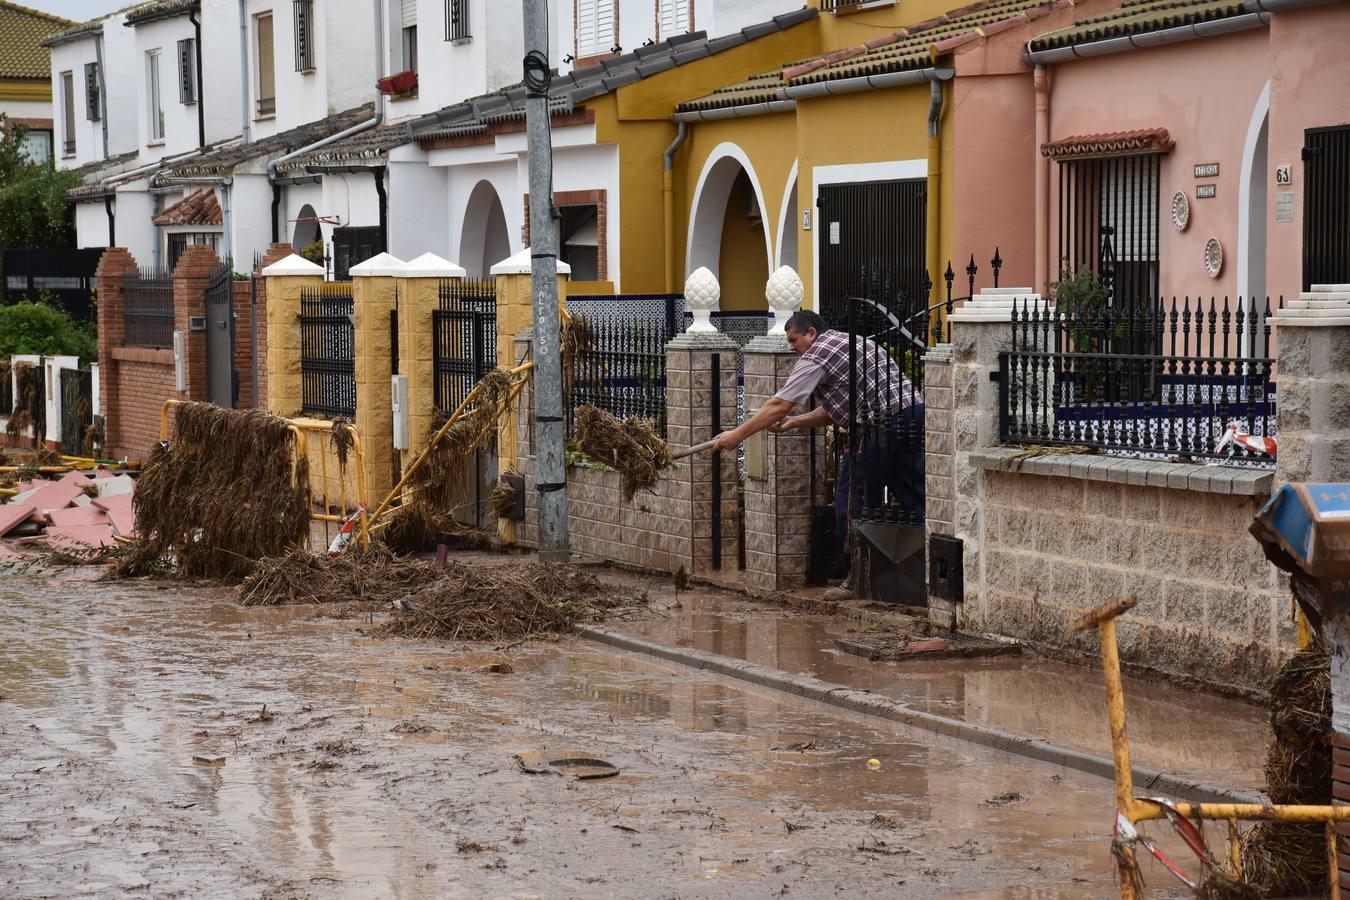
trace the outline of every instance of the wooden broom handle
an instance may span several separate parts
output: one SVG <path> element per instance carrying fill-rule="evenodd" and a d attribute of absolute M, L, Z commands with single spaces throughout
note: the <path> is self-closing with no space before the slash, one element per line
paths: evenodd
<path fill-rule="evenodd" d="M 677 452 L 671 455 L 671 460 L 677 460 L 702 452 L 713 449 L 717 439 L 712 439 Z"/>

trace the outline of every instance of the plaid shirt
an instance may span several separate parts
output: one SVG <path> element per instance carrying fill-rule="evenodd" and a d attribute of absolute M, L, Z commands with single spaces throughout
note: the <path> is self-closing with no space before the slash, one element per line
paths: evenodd
<path fill-rule="evenodd" d="M 804 401 L 793 388 L 794 384 L 814 383 L 814 397 L 836 425 L 847 425 L 849 418 L 849 357 L 848 334 L 832 329 L 820 334 L 795 365 L 779 396 L 795 404 Z M 916 396 L 913 386 L 884 348 L 869 339 L 856 337 L 857 387 L 863 399 L 863 418 L 870 422 L 878 422 L 911 406 Z"/>

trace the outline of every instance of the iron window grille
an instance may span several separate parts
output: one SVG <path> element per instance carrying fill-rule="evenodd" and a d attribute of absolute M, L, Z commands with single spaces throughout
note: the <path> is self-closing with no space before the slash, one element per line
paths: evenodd
<path fill-rule="evenodd" d="M 101 110 L 98 66 L 96 62 L 85 64 L 84 69 L 86 88 L 86 112 L 87 120 L 92 122 L 101 121 Z"/>
<path fill-rule="evenodd" d="M 313 0 L 294 0 L 295 64 L 295 72 L 309 72 L 315 70 L 314 51 L 314 19 Z"/>
<path fill-rule="evenodd" d="M 1303 290 L 1310 290 L 1313 284 L 1342 284 L 1350 281 L 1350 243 L 1346 236 L 1346 227 L 1350 220 L 1350 125 L 1307 129 L 1301 156 L 1304 163 Z"/>
<path fill-rule="evenodd" d="M 124 345 L 163 348 L 172 347 L 175 318 L 172 275 L 165 271 L 125 275 L 123 282 Z"/>
<path fill-rule="evenodd" d="M 1064 159 L 1059 162 L 1058 259 L 1064 275 L 1093 270 L 1114 302 L 1129 302 L 1160 296 L 1159 246 L 1161 153 L 1149 153 L 1126 156 Z"/>
<path fill-rule="evenodd" d="M 178 56 L 179 88 L 180 102 L 184 104 L 190 104 L 197 101 L 197 84 L 195 60 L 195 39 L 185 39 L 177 42 Z"/>
<path fill-rule="evenodd" d="M 471 38 L 469 11 L 469 0 L 446 0 L 446 40 L 453 41 L 465 41 Z"/>

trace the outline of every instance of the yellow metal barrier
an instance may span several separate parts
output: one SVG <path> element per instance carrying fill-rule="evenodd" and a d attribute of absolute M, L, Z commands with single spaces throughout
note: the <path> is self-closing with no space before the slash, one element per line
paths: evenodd
<path fill-rule="evenodd" d="M 1237 824 L 1240 819 L 1326 824 L 1330 897 L 1340 898 L 1335 823 L 1350 822 L 1350 805 L 1342 806 L 1170 802 L 1159 798 L 1135 797 L 1126 722 L 1126 713 L 1114 619 L 1135 606 L 1138 598 L 1109 601 L 1084 614 L 1074 624 L 1074 630 L 1099 629 L 1115 770 L 1117 810 L 1113 851 L 1117 864 L 1121 895 L 1124 900 L 1137 900 L 1143 887 L 1135 852 L 1140 843 L 1191 888 L 1197 886 L 1138 832 L 1137 823 L 1167 818 L 1201 859 L 1202 865 L 1222 877 L 1204 845 L 1203 838 L 1190 820 L 1227 821 L 1229 828 L 1229 861 L 1234 878 L 1241 878 L 1241 850 Z"/>
<path fill-rule="evenodd" d="M 352 441 L 346 466 L 339 465 L 334 442 L 332 421 L 305 417 L 298 417 L 285 420 L 294 437 L 294 453 L 292 461 L 292 477 L 297 473 L 299 459 L 310 460 L 310 437 L 314 436 L 318 454 L 319 465 L 317 474 L 310 465 L 310 484 L 313 489 L 316 473 L 320 489 L 313 493 L 315 501 L 311 509 L 310 520 L 317 521 L 344 523 L 353 511 L 360 511 L 360 532 L 365 532 L 366 510 L 365 460 L 359 433 L 352 423 L 344 423 Z M 161 416 L 161 440 L 168 440 L 170 408 L 189 401 L 170 399 L 163 404 Z M 348 497 L 346 472 L 355 472 L 354 496 Z M 335 479 L 331 478 L 328 463 L 331 454 L 337 470 Z M 330 488 L 336 482 L 335 496 L 330 496 Z M 321 507 L 322 511 L 316 511 L 315 507 Z"/>

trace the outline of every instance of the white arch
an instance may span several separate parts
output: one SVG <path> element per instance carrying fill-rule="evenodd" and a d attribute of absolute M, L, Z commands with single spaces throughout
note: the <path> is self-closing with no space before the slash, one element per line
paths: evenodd
<path fill-rule="evenodd" d="M 1237 296 L 1247 298 L 1254 291 L 1265 294 L 1266 262 L 1266 238 L 1268 222 L 1268 130 L 1271 82 L 1267 81 L 1253 109 L 1245 139 L 1238 188 L 1238 215 Z M 1260 252 L 1259 260 L 1252 254 Z M 1259 217 L 1253 217 L 1253 211 L 1259 213 Z"/>
<path fill-rule="evenodd" d="M 512 255 L 509 230 L 506 223 L 502 201 L 495 185 L 489 179 L 481 179 L 473 188 L 466 203 L 459 245 L 459 264 L 464 267 L 470 278 L 486 278 L 492 265 Z"/>
<path fill-rule="evenodd" d="M 745 171 L 762 214 L 768 210 L 761 185 L 752 163 L 743 149 L 731 142 L 723 142 L 713 149 L 706 160 L 698 181 L 691 206 L 686 246 L 686 275 L 702 265 L 720 277 L 720 247 L 727 202 L 737 176 L 741 171 Z M 764 228 L 766 271 L 773 271 L 773 250 L 769 228 Z"/>
<path fill-rule="evenodd" d="M 791 248 L 795 251 L 797 246 L 797 196 L 798 161 L 794 159 L 784 190 L 780 216 L 773 257 L 777 262 L 776 266 L 770 266 L 770 272 L 784 265 L 789 265 L 795 270 L 799 270 L 799 262 L 796 251 L 789 262 L 783 256 L 784 236 L 790 229 L 793 236 Z"/>
<path fill-rule="evenodd" d="M 316 212 L 313 206 L 306 202 L 298 212 L 291 240 L 292 248 L 297 251 L 304 250 L 320 238 L 321 231 Z"/>

